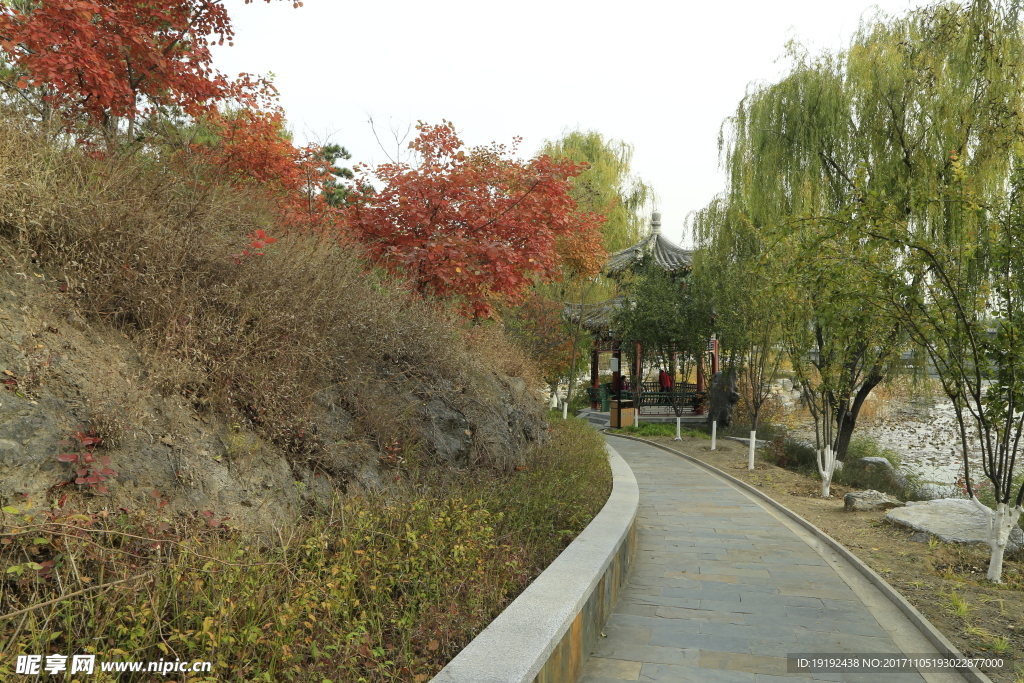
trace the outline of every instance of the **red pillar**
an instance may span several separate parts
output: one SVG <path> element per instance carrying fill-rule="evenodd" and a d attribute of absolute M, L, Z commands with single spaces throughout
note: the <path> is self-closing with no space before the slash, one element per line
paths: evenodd
<path fill-rule="evenodd" d="M 597 340 L 595 339 L 592 352 L 591 373 L 591 385 L 595 391 L 591 393 L 596 397 L 596 391 L 599 386 L 599 369 L 598 365 L 599 361 L 599 348 Z M 592 410 L 600 410 L 600 402 L 592 399 L 590 403 Z"/>

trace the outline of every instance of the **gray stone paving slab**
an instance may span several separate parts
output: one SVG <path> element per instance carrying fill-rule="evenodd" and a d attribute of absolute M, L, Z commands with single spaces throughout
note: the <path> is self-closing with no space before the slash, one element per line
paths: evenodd
<path fill-rule="evenodd" d="M 705 599 L 740 602 L 740 591 L 736 590 L 732 591 L 719 591 L 702 589 L 698 587 L 690 588 L 677 588 L 667 587 L 662 589 L 661 594 L 667 597 L 690 598 L 697 600 Z"/>
<path fill-rule="evenodd" d="M 755 674 L 744 672 L 724 670 L 708 669 L 697 667 L 680 666 L 660 664 L 644 664 L 638 680 L 647 683 L 705 683 L 712 681 L 719 683 L 756 683 Z"/>
<path fill-rule="evenodd" d="M 680 608 L 665 606 L 658 609 L 655 616 L 659 618 L 691 621 L 695 622 L 708 621 L 723 623 L 745 623 L 743 618 L 745 615 L 735 613 L 719 612 L 707 610 Z"/>
<path fill-rule="evenodd" d="M 653 630 L 648 644 L 665 647 L 692 648 L 707 650 L 715 650 L 736 653 L 751 653 L 747 637 L 735 636 L 707 635 L 682 631 L 676 631 L 664 629 Z"/>
<path fill-rule="evenodd" d="M 795 675 L 783 676 L 771 674 L 759 674 L 755 675 L 757 683 L 792 683 Z M 842 674 L 805 674 L 801 680 L 810 682 L 821 681 L 843 681 Z"/>
<path fill-rule="evenodd" d="M 761 593 L 775 595 L 787 595 L 773 585 L 752 583 L 746 580 L 725 582 L 714 580 L 701 580 L 698 587 L 707 591 L 714 591 L 723 592 L 739 588 L 746 594 L 753 593 Z"/>
<path fill-rule="evenodd" d="M 653 628 L 634 625 L 618 625 L 610 623 L 605 625 L 603 632 L 606 637 L 614 637 L 614 643 L 646 644 L 650 637 Z"/>
<path fill-rule="evenodd" d="M 818 552 L 792 527 L 732 485 L 676 456 L 638 442 L 609 438 L 610 443 L 632 467 L 640 488 L 637 550 L 631 575 L 612 614 L 579 683 L 605 683 L 634 680 L 656 683 L 777 683 L 782 680 L 843 681 L 878 680 L 878 674 L 787 673 L 786 655 L 813 652 L 855 653 L 903 651 L 893 638 L 904 638 L 897 629 L 879 621 L 848 579 L 833 564 L 835 560 Z M 923 683 L 934 679 L 919 674 L 885 675 L 885 683 Z"/>
<path fill-rule="evenodd" d="M 670 607 L 700 609 L 700 601 L 692 598 L 678 598 L 674 597 L 657 595 L 658 596 L 639 596 L 634 599 L 634 602 L 659 607 Z"/>
<path fill-rule="evenodd" d="M 611 659 L 663 664 L 696 666 L 699 658 L 699 650 L 674 647 L 662 647 L 645 644 L 622 644 L 601 642 L 595 650 L 594 656 Z"/>
<path fill-rule="evenodd" d="M 785 619 L 789 613 L 786 606 L 782 605 L 767 605 L 763 603 L 749 602 L 731 602 L 716 600 L 700 600 L 700 608 L 705 609 L 745 614 L 764 614 L 771 615 L 779 619 Z"/>
<path fill-rule="evenodd" d="M 755 655 L 778 657 L 785 657 L 790 654 L 802 653 L 805 645 L 793 640 L 780 637 L 763 637 L 765 638 L 748 639 L 751 653 Z"/>

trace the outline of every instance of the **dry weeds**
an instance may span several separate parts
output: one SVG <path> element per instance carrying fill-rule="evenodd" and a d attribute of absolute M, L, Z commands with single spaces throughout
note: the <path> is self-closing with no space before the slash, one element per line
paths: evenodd
<path fill-rule="evenodd" d="M 418 399 L 443 394 L 458 406 L 495 399 L 494 370 L 537 384 L 527 361 L 495 328 L 470 327 L 450 310 L 412 295 L 401 282 L 367 270 L 357 247 L 337 235 L 289 234 L 275 224 L 276 214 L 265 194 L 221 183 L 214 171 L 179 156 L 167 161 L 160 150 L 141 151 L 130 157 L 95 159 L 0 112 L 0 241 L 14 262 L 55 275 L 68 314 L 117 330 L 145 349 L 156 383 L 164 393 L 185 396 L 198 411 L 215 411 L 254 429 L 295 456 L 315 458 L 325 449 L 316 418 L 325 401 L 339 404 L 357 419 L 355 438 L 370 440 L 380 451 L 396 441 L 415 442 L 413 433 L 402 433 L 403 416 Z M 235 258 L 257 228 L 280 238 L 262 257 Z M 117 439 L 119 407 L 113 403 L 97 412 L 108 438 Z M 483 445 L 473 456 L 480 462 L 502 459 Z M 506 468 L 516 463 L 493 462 Z"/>

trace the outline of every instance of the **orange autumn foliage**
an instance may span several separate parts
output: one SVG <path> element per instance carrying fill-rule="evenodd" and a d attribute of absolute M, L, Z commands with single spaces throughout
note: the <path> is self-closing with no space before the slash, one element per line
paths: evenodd
<path fill-rule="evenodd" d="M 160 106 L 180 107 L 187 115 L 208 111 L 217 101 L 234 98 L 252 102 L 258 89 L 265 85 L 244 75 L 234 82 L 212 68 L 209 44 L 230 42 L 234 35 L 227 9 L 220 0 L 48 0 L 19 7 L 0 2 L 0 46 L 21 71 L 17 87 L 42 87 L 46 102 L 68 115 L 81 116 L 107 126 L 114 116 L 134 120 L 138 114 Z"/>
<path fill-rule="evenodd" d="M 555 280 L 567 272 L 583 276 L 596 273 L 604 258 L 600 228 L 605 218 L 597 214 L 580 211 L 568 192 L 571 180 L 586 167 L 575 162 L 540 156 L 525 162 L 512 157 L 516 149 L 497 144 L 466 149 L 450 122 L 439 125 L 419 124 L 419 137 L 409 145 L 417 156 L 419 164 L 391 163 L 374 168 L 371 175 L 385 187 L 374 193 L 356 190 L 352 204 L 342 210 L 343 229 L 366 245 L 369 256 L 388 269 L 406 275 L 421 294 L 460 298 L 466 312 L 480 318 L 491 316 L 496 302 L 513 303 L 520 301 L 532 282 Z M 371 172 L 365 166 L 359 187 L 369 187 Z"/>
<path fill-rule="evenodd" d="M 209 167 L 215 169 L 234 184 L 256 188 L 270 196 L 278 206 L 281 224 L 284 229 L 305 231 L 333 226 L 337 219 L 337 210 L 328 204 L 323 192 L 324 183 L 330 176 L 329 164 L 323 160 L 317 146 L 295 147 L 287 133 L 283 114 L 280 110 L 263 111 L 251 109 L 243 109 L 226 113 L 218 112 L 205 117 L 203 125 L 207 132 L 204 141 L 192 144 L 188 150 L 191 154 L 202 158 Z"/>

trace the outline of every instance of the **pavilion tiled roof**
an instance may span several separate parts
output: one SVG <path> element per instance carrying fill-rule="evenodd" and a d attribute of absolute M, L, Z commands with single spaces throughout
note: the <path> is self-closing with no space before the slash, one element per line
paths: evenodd
<path fill-rule="evenodd" d="M 660 234 L 660 214 L 654 212 L 652 222 L 652 232 L 637 244 L 620 251 L 611 254 L 604 268 L 605 272 L 610 275 L 616 275 L 625 271 L 641 262 L 647 255 L 651 255 L 659 266 L 667 272 L 688 271 L 692 266 L 692 251 L 681 248 Z"/>
<path fill-rule="evenodd" d="M 692 251 L 681 248 L 660 234 L 660 213 L 654 213 L 652 217 L 651 233 L 634 246 L 611 254 L 604 268 L 606 274 L 614 276 L 624 272 L 643 261 L 648 255 L 653 256 L 655 263 L 668 272 L 684 274 L 692 268 Z M 626 300 L 622 295 L 602 302 L 582 304 L 564 303 L 563 317 L 571 323 L 578 323 L 588 331 L 602 335 L 610 334 L 610 326 L 615 313 L 622 308 Z"/>
<path fill-rule="evenodd" d="M 624 302 L 624 297 L 620 296 L 612 299 L 596 303 L 579 304 L 565 303 L 563 311 L 564 318 L 571 323 L 579 323 L 585 329 L 591 332 L 606 332 L 610 326 L 613 316 L 622 306 Z"/>

